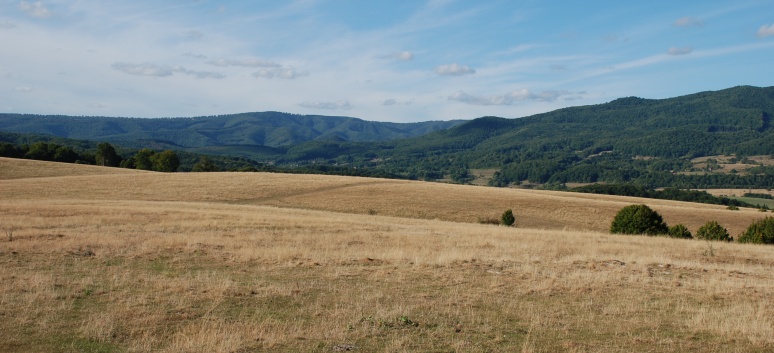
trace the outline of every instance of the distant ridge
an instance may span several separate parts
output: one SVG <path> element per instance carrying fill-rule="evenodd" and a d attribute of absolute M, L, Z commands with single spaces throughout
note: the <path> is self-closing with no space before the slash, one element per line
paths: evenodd
<path fill-rule="evenodd" d="M 160 148 L 179 148 L 186 149 L 219 146 L 233 146 L 237 145 L 278 147 L 298 144 L 303 142 L 328 140 L 358 142 L 374 142 L 413 137 L 458 125 L 464 121 L 435 121 L 412 123 L 373 122 L 355 118 L 336 116 L 300 115 L 276 112 L 256 112 L 226 115 L 183 118 L 153 118 L 80 117 L 59 115 L 0 114 L 0 131 L 20 133 L 48 134 L 61 137 L 111 142 L 140 147 L 151 144 Z"/>
<path fill-rule="evenodd" d="M 0 131 L 45 134 L 96 141 L 114 142 L 129 148 L 171 149 L 202 154 L 245 157 L 273 166 L 335 168 L 360 172 L 365 170 L 408 179 L 441 180 L 462 183 L 475 182 L 496 186 L 511 186 L 523 183 L 561 187 L 568 183 L 632 183 L 649 187 L 711 188 L 770 188 L 774 181 L 774 87 L 738 86 L 718 91 L 710 91 L 664 99 L 625 97 L 601 104 L 566 108 L 516 119 L 489 116 L 467 121 L 408 123 L 376 123 L 353 118 L 264 112 L 207 117 L 154 119 L 52 116 L 0 114 Z M 734 164 L 722 173 L 718 168 L 718 155 Z"/>

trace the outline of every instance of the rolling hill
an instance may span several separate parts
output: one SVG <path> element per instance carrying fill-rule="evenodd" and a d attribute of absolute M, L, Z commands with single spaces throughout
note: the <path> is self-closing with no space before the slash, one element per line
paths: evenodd
<path fill-rule="evenodd" d="M 146 352 L 382 351 L 669 352 L 760 352 L 773 350 L 774 257 L 769 246 L 609 234 L 604 229 L 618 207 L 645 202 L 661 212 L 669 223 L 685 221 L 693 232 L 699 221 L 715 219 L 736 233 L 751 220 L 765 216 L 754 210 L 729 211 L 717 206 L 594 195 L 334 176 L 286 175 L 267 173 L 130 173 L 122 169 L 0 158 L 0 329 L 0 352 Z M 496 217 L 505 207 L 514 208 L 517 228 L 478 224 L 476 217 Z"/>

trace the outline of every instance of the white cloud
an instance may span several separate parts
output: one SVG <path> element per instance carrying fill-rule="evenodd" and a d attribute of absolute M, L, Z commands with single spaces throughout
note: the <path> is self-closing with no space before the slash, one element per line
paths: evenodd
<path fill-rule="evenodd" d="M 273 78 L 294 79 L 298 77 L 308 76 L 308 72 L 304 71 L 298 71 L 294 68 L 290 67 L 282 68 L 284 67 L 276 67 L 272 68 L 265 68 L 255 72 L 253 74 L 254 77 L 269 78 L 269 79 Z"/>
<path fill-rule="evenodd" d="M 207 59 L 207 57 L 206 55 L 191 53 L 193 52 L 187 52 L 181 55 L 197 59 Z"/>
<path fill-rule="evenodd" d="M 703 21 L 697 18 L 691 17 L 682 17 L 674 22 L 672 26 L 681 27 L 702 26 L 704 25 Z"/>
<path fill-rule="evenodd" d="M 387 55 L 383 56 L 383 58 L 390 59 L 392 59 L 402 61 L 408 61 L 413 60 L 414 56 L 413 52 L 407 51 L 399 51 L 401 52 L 397 52 Z"/>
<path fill-rule="evenodd" d="M 765 37 L 774 36 L 774 24 L 770 24 L 770 25 L 762 25 L 758 31 L 757 35 L 762 38 Z"/>
<path fill-rule="evenodd" d="M 470 74 L 475 74 L 476 70 L 466 65 L 459 65 L 454 63 L 447 65 L 442 65 L 435 68 L 435 72 L 439 75 L 446 76 L 458 76 Z"/>
<path fill-rule="evenodd" d="M 691 46 L 687 46 L 685 47 L 672 47 L 668 50 L 668 54 L 671 55 L 675 56 L 680 55 L 685 55 L 690 53 L 694 50 Z"/>
<path fill-rule="evenodd" d="M 161 66 L 153 64 L 147 63 L 141 64 L 119 63 L 114 63 L 112 66 L 113 69 L 123 72 L 127 74 L 140 76 L 159 77 L 171 76 L 174 72 L 173 68 L 169 66 Z"/>
<path fill-rule="evenodd" d="M 404 105 L 409 105 L 413 104 L 413 100 L 401 101 L 399 101 L 395 99 L 388 99 L 383 101 L 382 105 L 385 106 Z"/>
<path fill-rule="evenodd" d="M 257 67 L 266 68 L 277 68 L 281 67 L 281 65 L 272 61 L 260 59 L 250 58 L 244 59 L 216 59 L 208 61 L 207 63 L 212 65 L 219 66 L 233 66 L 246 67 L 259 68 Z"/>
<path fill-rule="evenodd" d="M 31 3 L 28 1 L 21 1 L 18 6 L 18 8 L 33 17 L 40 18 L 46 18 L 51 16 L 51 12 L 45 6 L 42 1 L 38 1 Z"/>
<path fill-rule="evenodd" d="M 204 34 L 202 31 L 196 30 L 190 30 L 192 31 L 188 31 L 185 35 L 185 37 L 191 40 L 201 40 L 204 38 Z"/>
<path fill-rule="evenodd" d="M 14 90 L 18 92 L 22 92 L 25 93 L 30 92 L 32 91 L 32 87 L 26 86 L 18 86 L 17 88 L 16 86 Z"/>
<path fill-rule="evenodd" d="M 473 105 L 512 105 L 519 102 L 531 101 L 548 102 L 552 102 L 561 98 L 565 100 L 572 100 L 580 98 L 586 92 L 552 91 L 545 91 L 538 93 L 534 93 L 526 89 L 522 89 L 507 93 L 503 95 L 487 96 L 476 96 L 468 94 L 462 91 L 458 91 L 447 97 L 448 100 L 460 102 Z"/>
<path fill-rule="evenodd" d="M 297 105 L 306 108 L 316 109 L 335 110 L 348 110 L 352 108 L 351 104 L 347 101 L 337 101 L 335 102 L 306 102 L 300 103 Z"/>
<path fill-rule="evenodd" d="M 112 66 L 113 69 L 132 75 L 154 77 L 164 77 L 173 75 L 175 73 L 180 73 L 202 79 L 210 78 L 215 79 L 221 79 L 227 77 L 220 73 L 208 71 L 199 71 L 191 70 L 178 66 L 159 65 L 148 63 L 139 64 L 121 63 L 114 63 Z"/>
<path fill-rule="evenodd" d="M 226 77 L 226 75 L 217 72 L 207 71 L 201 71 L 189 70 L 180 68 L 175 72 L 185 73 L 183 74 L 194 76 L 200 79 L 222 79 Z"/>
<path fill-rule="evenodd" d="M 5 20 L 6 21 L 0 21 L 0 29 L 12 29 L 16 27 L 17 26 L 13 23 L 9 21 Z"/>

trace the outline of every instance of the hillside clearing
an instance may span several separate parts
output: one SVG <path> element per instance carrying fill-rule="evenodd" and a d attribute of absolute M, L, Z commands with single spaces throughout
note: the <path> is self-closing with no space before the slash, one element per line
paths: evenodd
<path fill-rule="evenodd" d="M 610 224 L 607 212 L 626 204 L 644 201 L 661 211 L 669 223 L 692 217 L 723 217 L 737 228 L 762 214 L 755 211 L 728 211 L 715 206 L 595 195 L 500 189 L 374 179 L 244 173 L 100 175 L 0 180 L 0 333 L 0 351 L 183 352 L 344 351 L 426 351 L 619 352 L 642 351 L 675 352 L 758 352 L 774 349 L 774 276 L 772 247 L 607 234 L 589 228 Z M 463 223 L 476 213 L 496 216 L 507 204 L 516 211 L 518 228 Z M 565 217 L 562 226 L 528 228 L 520 221 L 550 226 Z M 0 170 L 13 161 L 0 159 Z"/>

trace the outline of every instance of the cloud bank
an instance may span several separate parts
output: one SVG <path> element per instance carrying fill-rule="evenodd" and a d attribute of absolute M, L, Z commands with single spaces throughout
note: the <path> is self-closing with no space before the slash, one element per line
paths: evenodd
<path fill-rule="evenodd" d="M 674 22 L 672 26 L 679 27 L 697 27 L 702 26 L 704 25 L 703 21 L 697 18 L 693 17 L 682 17 Z"/>
<path fill-rule="evenodd" d="M 761 26 L 757 34 L 759 38 L 760 37 L 762 38 L 765 37 L 774 36 L 774 24 L 769 24 L 771 25 L 765 25 Z"/>
<path fill-rule="evenodd" d="M 112 68 L 118 71 L 131 75 L 151 77 L 166 77 L 178 73 L 196 77 L 200 79 L 221 79 L 227 77 L 223 74 L 209 71 L 200 71 L 190 70 L 180 66 L 173 66 L 150 64 L 152 63 L 135 64 L 119 62 L 112 65 Z"/>
<path fill-rule="evenodd" d="M 28 15 L 32 17 L 39 18 L 47 18 L 51 16 L 51 11 L 43 5 L 42 1 L 38 1 L 31 3 L 28 1 L 21 1 L 17 7 Z"/>
<path fill-rule="evenodd" d="M 352 108 L 351 104 L 347 101 L 337 101 L 335 102 L 303 102 L 298 104 L 298 106 L 306 108 L 314 109 L 335 110 L 348 110 Z"/>
<path fill-rule="evenodd" d="M 694 50 L 691 46 L 688 46 L 684 47 L 672 47 L 666 52 L 670 55 L 676 56 L 681 55 L 685 55 L 690 53 Z"/>
<path fill-rule="evenodd" d="M 512 105 L 521 102 L 531 101 L 546 102 L 552 102 L 558 99 L 571 100 L 581 98 L 584 92 L 554 91 L 545 91 L 538 93 L 534 93 L 527 89 L 522 89 L 507 93 L 503 95 L 487 96 L 476 96 L 468 94 L 462 91 L 458 91 L 447 97 L 448 100 L 460 102 L 473 105 L 493 106 L 498 105 Z"/>
<path fill-rule="evenodd" d="M 466 75 L 475 74 L 476 70 L 466 65 L 461 65 L 454 63 L 453 64 L 443 65 L 437 66 L 435 69 L 435 73 L 442 76 L 459 76 Z"/>

